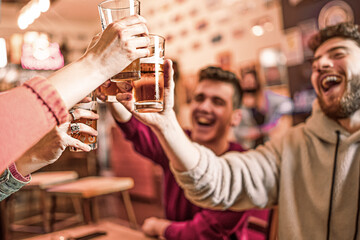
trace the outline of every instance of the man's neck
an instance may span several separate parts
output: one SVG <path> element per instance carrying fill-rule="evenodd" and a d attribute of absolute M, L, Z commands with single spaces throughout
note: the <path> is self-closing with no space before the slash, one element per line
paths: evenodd
<path fill-rule="evenodd" d="M 353 133 L 359 130 L 360 128 L 360 110 L 357 111 L 349 117 L 344 119 L 338 119 L 337 122 L 350 133 Z"/>

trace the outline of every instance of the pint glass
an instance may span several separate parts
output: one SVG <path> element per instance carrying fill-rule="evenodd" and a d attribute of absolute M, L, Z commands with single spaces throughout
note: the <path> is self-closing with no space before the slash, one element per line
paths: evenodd
<path fill-rule="evenodd" d="M 73 133 L 72 132 L 71 137 L 75 138 L 86 144 L 90 146 L 92 150 L 96 149 L 97 147 L 97 137 L 89 134 L 87 133 L 79 132 L 77 133 Z M 79 103 L 75 105 L 72 109 L 82 108 L 83 109 L 91 111 L 97 113 L 98 107 L 97 102 L 95 101 L 90 101 L 92 102 L 84 103 Z M 97 119 L 89 119 L 82 118 L 75 120 L 71 121 L 71 123 L 82 123 L 87 125 L 91 127 L 96 130 L 97 130 Z M 83 151 L 79 149 L 74 147 L 70 147 L 69 149 L 74 152 L 78 152 Z"/>
<path fill-rule="evenodd" d="M 137 0 L 108 0 L 101 2 L 98 6 L 102 28 L 103 30 L 111 23 L 115 21 L 131 15 L 140 14 L 140 2 Z M 140 64 L 139 59 L 136 59 L 122 71 L 111 78 L 111 81 L 117 82 L 118 81 L 124 81 L 135 80 L 140 79 Z"/>
<path fill-rule="evenodd" d="M 161 112 L 163 109 L 164 87 L 164 74 L 163 67 L 164 61 L 165 39 L 159 35 L 150 34 L 150 46 L 149 44 L 150 52 L 150 56 L 145 58 L 140 58 L 141 70 L 141 79 L 132 82 L 133 84 L 133 94 L 135 102 L 135 111 L 140 112 Z"/>

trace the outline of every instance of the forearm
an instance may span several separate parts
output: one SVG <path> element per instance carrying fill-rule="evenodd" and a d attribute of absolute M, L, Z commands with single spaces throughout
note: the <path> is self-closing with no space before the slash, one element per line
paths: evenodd
<path fill-rule="evenodd" d="M 172 171 L 178 183 L 184 190 L 186 196 L 190 201 L 203 208 L 226 209 L 230 207 L 235 210 L 242 210 L 256 207 L 261 208 L 273 205 L 277 200 L 277 193 L 279 164 L 278 155 L 271 146 L 260 146 L 255 150 L 250 150 L 244 153 L 234 152 L 229 152 L 219 157 L 203 146 L 194 144 L 200 156 L 195 169 L 185 172 L 178 171 L 173 167 Z"/>
<path fill-rule="evenodd" d="M 17 160 L 16 160 L 15 164 L 18 172 L 23 176 L 26 176 L 39 169 L 48 165 L 50 163 L 48 162 L 39 160 L 26 153 L 25 153 Z"/>
<path fill-rule="evenodd" d="M 129 121 L 131 119 L 132 115 L 122 104 L 118 103 L 109 103 L 108 105 L 111 113 L 115 120 L 120 123 L 125 123 Z"/>
<path fill-rule="evenodd" d="M 174 111 L 171 115 L 164 123 L 162 123 L 162 128 L 152 127 L 154 132 L 157 136 L 174 169 L 178 171 L 187 171 L 193 169 L 197 164 L 199 160 L 199 154 L 197 150 L 193 145 L 193 144 L 190 140 L 186 135 L 177 121 Z"/>
<path fill-rule="evenodd" d="M 78 60 L 72 63 L 53 74 L 48 79 L 53 85 L 63 100 L 65 104 L 67 109 L 69 109 L 81 100 L 92 91 L 102 84 L 105 80 L 112 76 L 106 76 L 101 70 L 101 64 L 99 64 L 98 60 L 89 53 Z"/>

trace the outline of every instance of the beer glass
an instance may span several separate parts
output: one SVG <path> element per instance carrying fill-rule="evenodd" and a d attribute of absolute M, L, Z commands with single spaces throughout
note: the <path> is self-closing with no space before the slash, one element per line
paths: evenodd
<path fill-rule="evenodd" d="M 163 65 L 164 61 L 165 39 L 159 35 L 149 34 L 150 42 L 150 56 L 145 58 L 140 58 L 141 72 L 141 79 L 132 82 L 133 86 L 134 105 L 135 111 L 140 112 L 161 112 L 163 109 L 164 87 L 164 78 Z"/>
<path fill-rule="evenodd" d="M 108 0 L 101 2 L 98 6 L 102 28 L 103 30 L 111 23 L 117 20 L 119 20 L 125 17 L 137 14 L 140 15 L 140 2 L 137 0 Z M 136 59 L 122 71 L 111 78 L 111 81 L 117 82 L 118 81 L 124 81 L 135 80 L 140 79 L 140 66 L 139 59 Z"/>
<path fill-rule="evenodd" d="M 76 139 L 77 139 L 91 147 L 92 151 L 93 150 L 97 148 L 97 136 L 93 136 L 87 133 L 79 132 L 72 132 L 70 136 Z M 72 109 L 74 110 L 79 108 L 87 110 L 92 111 L 97 114 L 98 109 L 98 105 L 96 101 L 94 101 L 94 96 L 92 93 L 90 96 L 92 99 L 92 101 L 87 103 L 79 103 L 75 105 Z M 97 119 L 89 119 L 81 118 L 79 119 L 73 120 L 72 119 L 71 124 L 76 123 L 82 123 L 87 125 L 91 127 L 96 130 L 97 130 Z M 75 152 L 79 152 L 83 150 L 74 147 L 70 147 L 69 150 Z"/>

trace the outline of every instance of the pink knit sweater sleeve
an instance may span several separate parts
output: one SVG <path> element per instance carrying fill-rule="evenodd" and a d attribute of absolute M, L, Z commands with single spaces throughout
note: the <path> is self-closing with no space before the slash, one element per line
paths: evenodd
<path fill-rule="evenodd" d="M 4 93 L 0 93 L 0 109 L 1 113 L 0 122 L 0 172 L 4 171 L 6 167 L 17 159 L 38 141 L 56 125 L 66 122 L 68 115 L 66 107 L 60 96 L 54 87 L 45 78 L 37 77 L 28 81 L 21 86 Z"/>

